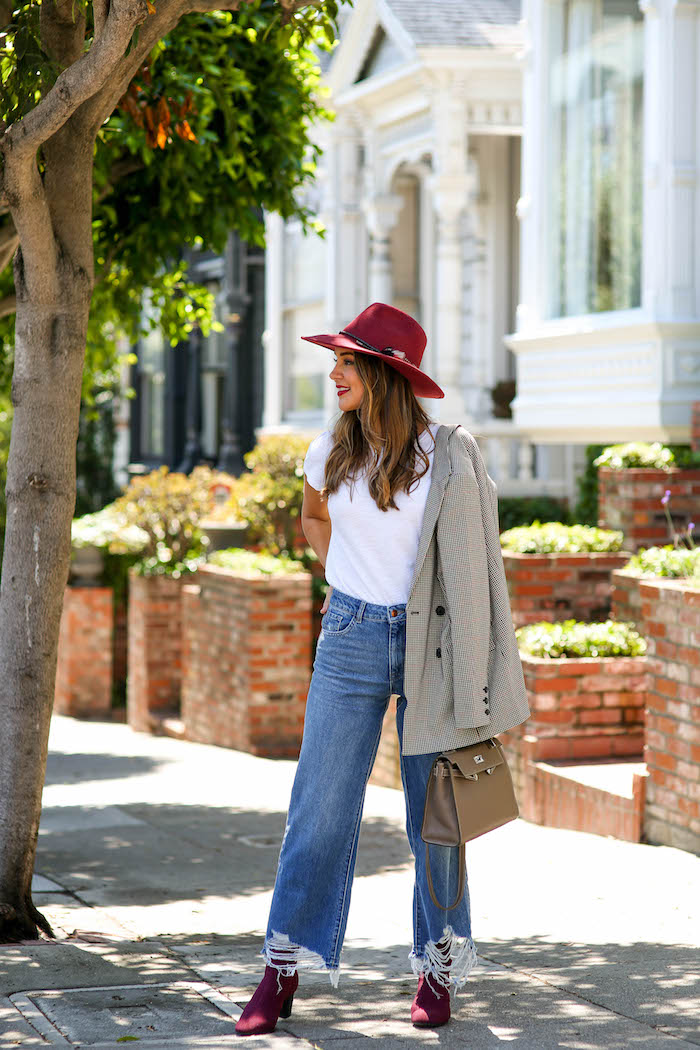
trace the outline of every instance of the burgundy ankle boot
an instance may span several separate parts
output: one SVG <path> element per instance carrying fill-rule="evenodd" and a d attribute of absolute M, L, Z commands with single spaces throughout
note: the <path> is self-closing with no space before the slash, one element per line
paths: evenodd
<path fill-rule="evenodd" d="M 415 1027 L 438 1027 L 446 1024 L 450 1017 L 450 998 L 449 989 L 433 979 L 431 985 L 426 981 L 425 974 L 420 974 L 417 992 L 411 1007 L 411 1021 Z"/>
<path fill-rule="evenodd" d="M 237 1035 L 255 1035 L 273 1032 L 279 1017 L 286 1018 L 290 1016 L 294 994 L 298 986 L 298 975 L 296 971 L 291 977 L 280 976 L 278 986 L 278 971 L 270 966 L 266 966 L 264 977 L 243 1012 L 235 1027 Z"/>

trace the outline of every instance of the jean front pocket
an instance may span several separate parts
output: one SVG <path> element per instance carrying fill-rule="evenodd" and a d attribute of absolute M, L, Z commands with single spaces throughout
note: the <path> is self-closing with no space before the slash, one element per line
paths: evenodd
<path fill-rule="evenodd" d="M 331 606 L 324 615 L 321 622 L 321 626 L 325 634 L 331 634 L 335 635 L 348 633 L 356 622 L 354 612 L 343 607 L 339 606 L 335 607 Z"/>

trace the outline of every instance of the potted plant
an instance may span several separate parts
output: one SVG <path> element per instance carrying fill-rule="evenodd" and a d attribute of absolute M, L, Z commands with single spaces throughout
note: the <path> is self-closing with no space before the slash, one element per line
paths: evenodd
<path fill-rule="evenodd" d="M 641 755 L 644 744 L 644 710 L 647 682 L 646 640 L 630 624 L 609 620 L 598 622 L 581 622 L 572 619 L 555 623 L 544 621 L 528 624 L 516 630 L 531 713 L 522 732 L 538 741 L 532 758 L 578 760 L 618 756 Z"/>
<path fill-rule="evenodd" d="M 602 529 L 592 526 L 535 521 L 531 526 L 520 526 L 504 531 L 500 537 L 513 618 L 516 627 L 540 620 L 602 620 L 610 614 L 611 572 L 627 562 L 631 552 L 622 550 L 623 536 L 620 531 Z"/>
<path fill-rule="evenodd" d="M 189 475 L 170 471 L 164 466 L 144 476 L 135 477 L 115 505 L 129 523 L 136 525 L 147 535 L 147 542 L 129 575 L 127 718 L 132 728 L 148 732 L 157 728 L 162 718 L 176 712 L 179 705 L 181 670 L 181 581 L 197 568 L 206 553 L 200 523 L 211 509 L 211 488 L 217 474 L 207 467 L 198 467 Z"/>
<path fill-rule="evenodd" d="M 672 527 L 682 532 L 687 521 L 693 518 L 700 501 L 700 453 L 691 451 L 687 446 L 666 446 L 659 443 L 631 442 L 606 447 L 593 462 L 598 470 L 598 525 L 621 530 L 625 537 L 625 544 L 634 554 L 639 548 L 662 544 L 668 535 L 669 514 L 662 500 L 664 495 L 673 499 Z"/>
<path fill-rule="evenodd" d="M 181 715 L 187 739 L 230 747 L 260 755 L 297 758 L 299 748 L 310 673 L 309 653 L 311 646 L 311 579 L 297 559 L 240 549 L 213 552 L 183 589 L 183 673 Z"/>

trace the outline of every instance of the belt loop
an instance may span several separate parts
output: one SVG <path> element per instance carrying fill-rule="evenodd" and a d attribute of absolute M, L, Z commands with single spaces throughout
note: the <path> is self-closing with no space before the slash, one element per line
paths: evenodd
<path fill-rule="evenodd" d="M 363 613 L 367 603 L 362 599 L 356 613 L 356 619 L 358 622 L 362 622 Z"/>

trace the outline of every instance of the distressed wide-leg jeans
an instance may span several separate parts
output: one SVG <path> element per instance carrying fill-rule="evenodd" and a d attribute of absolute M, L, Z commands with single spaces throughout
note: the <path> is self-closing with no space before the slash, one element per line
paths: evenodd
<path fill-rule="evenodd" d="M 374 605 L 333 590 L 319 638 L 307 701 L 303 740 L 280 855 L 267 932 L 262 951 L 268 963 L 287 975 L 298 967 L 319 967 L 329 971 L 332 984 L 337 985 L 341 951 L 346 927 L 365 792 L 378 747 L 384 715 L 392 695 L 397 693 L 397 730 L 401 741 L 406 703 L 403 686 L 407 607 Z M 408 838 L 415 860 L 412 969 L 456 990 L 464 982 L 477 960 L 471 932 L 468 885 L 459 904 L 449 912 L 436 906 L 429 893 L 425 865 L 425 846 L 420 835 L 427 778 L 435 755 L 401 756 L 401 769 L 406 805 Z M 435 891 L 439 900 L 453 902 L 458 886 L 459 855 L 457 848 L 430 846 L 430 860 Z"/>

